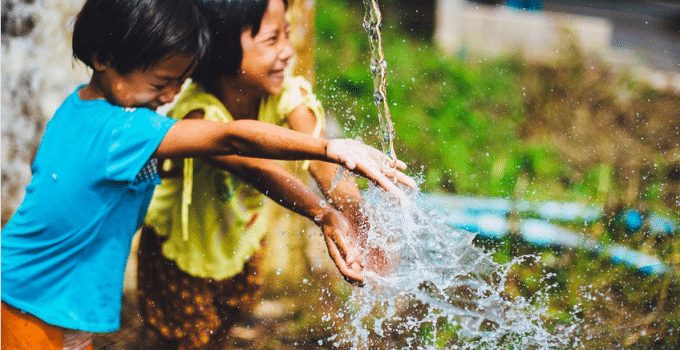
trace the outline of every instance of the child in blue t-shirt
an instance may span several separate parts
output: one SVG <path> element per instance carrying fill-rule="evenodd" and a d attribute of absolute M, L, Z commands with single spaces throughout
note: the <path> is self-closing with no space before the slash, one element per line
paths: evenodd
<path fill-rule="evenodd" d="M 395 176 L 404 183 L 413 184 L 410 178 L 383 165 L 383 153 L 353 140 L 322 140 L 270 124 L 249 120 L 221 123 L 191 119 L 176 121 L 154 112 L 156 108 L 171 101 L 206 50 L 209 34 L 197 4 L 192 0 L 88 0 L 76 19 L 73 36 L 74 56 L 93 69 L 90 82 L 77 87 L 66 99 L 49 121 L 32 165 L 32 178 L 23 201 L 2 231 L 2 345 L 14 349 L 61 349 L 70 341 L 81 339 L 92 348 L 89 338 L 80 332 L 109 332 L 119 329 L 124 269 L 132 237 L 143 221 L 154 188 L 159 182 L 156 159 L 229 154 L 281 159 L 317 159 L 341 164 L 398 195 L 402 195 L 387 176 Z M 355 248 L 338 235 L 334 242 L 347 266 L 355 266 L 359 255 Z M 399 162 L 398 169 L 405 169 L 405 164 Z"/>

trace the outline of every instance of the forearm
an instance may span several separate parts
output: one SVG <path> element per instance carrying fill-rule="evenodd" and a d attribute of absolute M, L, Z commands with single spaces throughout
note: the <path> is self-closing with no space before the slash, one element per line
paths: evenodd
<path fill-rule="evenodd" d="M 322 215 L 324 210 L 321 204 L 322 198 L 313 191 L 296 177 L 274 161 L 261 159 L 236 156 L 221 156 L 208 159 L 213 165 L 230 172 L 253 186 L 261 192 L 282 206 L 314 221 Z"/>
<path fill-rule="evenodd" d="M 338 211 L 329 206 L 325 207 L 321 205 L 321 198 L 276 162 L 266 160 L 234 156 L 222 156 L 207 158 L 213 165 L 231 172 L 243 180 L 248 182 L 279 204 L 314 221 L 322 230 L 329 253 L 339 270 L 348 281 L 354 283 L 361 283 L 363 278 L 359 261 L 361 254 L 356 245 L 346 241 L 346 237 L 353 237 L 351 226 Z"/>
<path fill-rule="evenodd" d="M 228 123 L 223 123 L 192 119 L 184 119 L 177 122 L 168 132 L 155 153 L 155 157 L 170 158 L 221 155 L 239 155 L 255 157 L 292 160 L 305 159 L 328 160 L 326 149 L 328 141 L 316 138 L 278 126 L 253 120 L 240 120 Z"/>
<path fill-rule="evenodd" d="M 225 137 L 225 141 L 236 150 L 236 154 L 245 156 L 292 160 L 305 159 L 327 159 L 326 148 L 328 141 L 316 138 L 278 126 L 272 124 L 249 120 L 241 120 L 226 124 L 232 127 L 232 131 L 231 136 Z"/>
<path fill-rule="evenodd" d="M 400 198 L 405 198 L 404 193 L 386 176 L 394 174 L 399 182 L 415 188 L 415 182 L 399 171 L 386 169 L 383 163 L 385 156 L 379 151 L 356 140 L 340 139 L 331 140 L 319 139 L 270 124 L 251 120 L 241 120 L 228 123 L 213 122 L 186 118 L 179 121 L 167 132 L 152 157 L 161 158 L 201 157 L 234 154 L 253 157 L 283 159 L 301 159 L 320 160 L 340 164 L 353 172 L 369 179 Z M 397 162 L 397 168 L 402 170 L 406 168 L 406 163 Z"/>

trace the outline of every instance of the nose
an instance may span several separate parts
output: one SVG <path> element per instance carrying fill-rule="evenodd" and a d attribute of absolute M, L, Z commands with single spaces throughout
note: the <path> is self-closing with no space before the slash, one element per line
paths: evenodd
<path fill-rule="evenodd" d="M 293 53 L 293 48 L 290 39 L 286 38 L 283 41 L 281 50 L 279 53 L 279 58 L 284 61 L 287 61 L 292 57 Z"/>

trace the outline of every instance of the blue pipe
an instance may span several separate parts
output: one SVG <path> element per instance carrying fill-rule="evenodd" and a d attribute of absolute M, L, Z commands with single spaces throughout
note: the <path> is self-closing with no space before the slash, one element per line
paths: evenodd
<path fill-rule="evenodd" d="M 604 246 L 582 235 L 546 221 L 537 219 L 520 219 L 520 237 L 528 243 L 537 246 L 553 246 L 584 249 L 597 254 L 608 256 L 612 262 L 628 266 L 648 275 L 661 275 L 671 270 L 666 265 L 656 257 L 635 251 L 622 245 L 615 244 Z M 446 224 L 453 228 L 465 230 L 476 234 L 480 237 L 486 239 L 501 239 L 510 233 L 510 226 L 506 216 L 509 211 L 509 201 L 500 199 L 488 199 L 468 197 L 449 196 L 440 194 L 426 194 L 420 204 L 425 207 L 438 210 L 444 215 Z M 549 204 L 542 207 L 545 213 L 560 213 L 560 208 L 566 208 L 559 217 L 584 218 L 593 213 L 588 207 L 568 203 L 544 202 Z M 660 220 L 653 225 L 668 225 L 668 221 Z M 529 208 L 533 207 L 528 203 L 521 203 L 519 207 Z M 553 218 L 559 215 L 546 215 Z"/>
<path fill-rule="evenodd" d="M 603 214 L 601 209 L 596 206 L 573 202 L 543 201 L 530 202 L 522 200 L 514 203 L 515 209 L 521 214 L 534 214 L 545 220 L 560 222 L 581 222 L 589 224 L 601 219 Z M 513 201 L 503 198 L 486 198 L 462 196 L 437 193 L 430 193 L 425 195 L 426 199 L 423 204 L 430 207 L 442 208 L 467 212 L 473 215 L 489 214 L 502 215 L 508 215 L 513 209 Z M 679 225 L 670 219 L 651 213 L 646 216 L 650 233 L 655 234 L 672 234 L 679 230 Z M 623 222 L 629 230 L 636 231 L 641 228 L 645 219 L 644 215 L 634 209 L 630 209 L 623 213 Z"/>

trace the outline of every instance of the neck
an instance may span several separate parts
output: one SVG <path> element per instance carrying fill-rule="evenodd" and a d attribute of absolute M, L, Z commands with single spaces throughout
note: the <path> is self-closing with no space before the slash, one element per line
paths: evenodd
<path fill-rule="evenodd" d="M 106 97 L 103 91 L 100 87 L 101 81 L 100 83 L 99 75 L 95 71 L 89 83 L 84 87 L 78 91 L 79 97 L 83 100 L 88 100 L 101 99 Z"/>
<path fill-rule="evenodd" d="M 237 79 L 229 78 L 223 78 L 218 81 L 215 87 L 215 91 L 211 91 L 224 105 L 231 114 L 234 119 L 257 119 L 258 115 L 260 102 L 262 97 L 261 93 L 245 86 L 237 81 Z"/>

